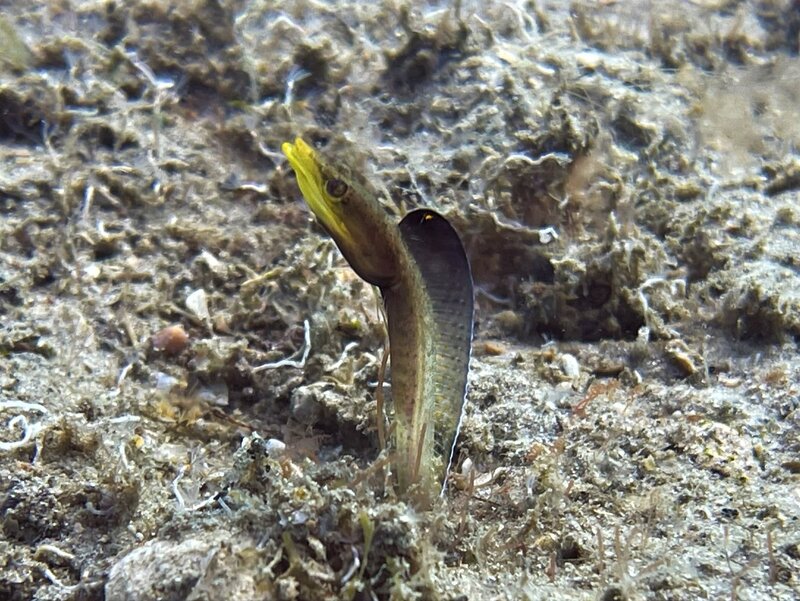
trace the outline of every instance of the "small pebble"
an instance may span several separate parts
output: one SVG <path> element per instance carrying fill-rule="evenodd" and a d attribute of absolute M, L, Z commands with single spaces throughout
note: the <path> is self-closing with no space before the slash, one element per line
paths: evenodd
<path fill-rule="evenodd" d="M 168 374 L 161 372 L 157 372 L 155 376 L 155 388 L 160 392 L 171 392 L 175 388 L 179 386 L 180 382 L 177 378 Z"/>
<path fill-rule="evenodd" d="M 571 354 L 564 353 L 559 356 L 560 362 L 560 366 L 563 372 L 566 376 L 574 379 L 580 375 L 580 366 L 576 357 Z"/>
<path fill-rule="evenodd" d="M 277 439 L 271 438 L 266 441 L 266 451 L 269 456 L 274 458 L 279 457 L 284 454 L 286 448 L 286 444 L 282 441 Z"/>
<path fill-rule="evenodd" d="M 665 347 L 666 354 L 671 358 L 674 365 L 686 376 L 694 375 L 698 371 L 698 367 L 696 361 L 701 359 L 697 354 L 690 350 L 686 343 L 680 340 L 670 340 Z"/>
<path fill-rule="evenodd" d="M 507 352 L 507 348 L 503 345 L 499 343 L 490 341 L 486 341 L 483 345 L 483 354 L 493 356 L 498 356 L 503 354 Z"/>
<path fill-rule="evenodd" d="M 303 425 L 310 426 L 316 424 L 322 419 L 323 409 L 315 391 L 308 387 L 302 386 L 295 389 L 291 397 L 290 406 L 292 417 Z"/>
<path fill-rule="evenodd" d="M 181 325 L 171 325 L 160 330 L 152 336 L 151 340 L 153 349 L 159 352 L 164 352 L 169 355 L 176 355 L 182 352 L 188 346 L 189 336 Z"/>

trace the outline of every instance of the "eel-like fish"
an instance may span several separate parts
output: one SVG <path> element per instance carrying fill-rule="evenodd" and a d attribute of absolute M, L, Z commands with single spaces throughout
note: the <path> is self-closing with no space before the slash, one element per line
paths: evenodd
<path fill-rule="evenodd" d="M 283 143 L 282 149 L 295 172 L 300 189 L 308 205 L 356 273 L 367 282 L 379 287 L 384 298 L 390 347 L 392 394 L 395 415 L 394 444 L 394 462 L 399 492 L 418 506 L 430 505 L 437 492 L 443 490 L 458 434 L 466 392 L 473 324 L 473 284 L 468 260 L 458 234 L 442 215 L 427 209 L 412 210 L 397 225 L 368 186 L 346 167 L 297 138 L 294 143 Z"/>

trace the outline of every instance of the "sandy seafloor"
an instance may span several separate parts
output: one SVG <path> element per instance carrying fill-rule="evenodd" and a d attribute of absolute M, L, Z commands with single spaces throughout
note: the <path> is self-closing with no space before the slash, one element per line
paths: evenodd
<path fill-rule="evenodd" d="M 0 600 L 499 599 L 663 600 L 800 598 L 800 110 L 799 5 L 789 0 L 752 0 L 408 3 L 292 1 L 1 1 L 0 27 Z M 379 458 L 375 395 L 383 338 L 375 293 L 355 276 L 305 207 L 279 146 L 297 134 L 318 145 L 338 136 L 349 148 L 347 161 L 369 179 L 397 216 L 424 205 L 443 212 L 461 232 L 474 269 L 477 313 L 469 399 L 457 452 L 456 481 L 435 511 L 418 513 L 394 496 Z M 165 351 L 153 347 L 152 335 L 173 324 L 189 335 Z"/>

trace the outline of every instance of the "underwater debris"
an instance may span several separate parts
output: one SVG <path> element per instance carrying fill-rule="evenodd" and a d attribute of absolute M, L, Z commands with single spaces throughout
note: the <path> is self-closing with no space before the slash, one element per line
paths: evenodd
<path fill-rule="evenodd" d="M 311 338 L 309 321 L 307 319 L 303 321 L 304 333 L 304 341 L 303 346 L 296 354 L 291 357 L 279 360 L 275 362 L 263 364 L 252 369 L 252 372 L 255 373 L 266 370 L 282 368 L 283 367 L 293 367 L 301 369 L 305 366 L 311 351 Z"/>
<path fill-rule="evenodd" d="M 24 447 L 37 437 L 44 427 L 41 422 L 30 423 L 23 413 L 19 413 L 10 419 L 7 423 L 7 428 L 11 431 L 18 430 L 22 430 L 22 438 L 13 442 L 0 442 L 0 451 L 12 451 Z M 50 413 L 49 409 L 38 403 L 31 403 L 22 401 L 4 400 L 0 402 L 0 411 L 11 409 L 15 409 L 23 412 L 36 412 L 46 415 Z M 38 456 L 40 450 L 37 442 L 36 456 Z"/>

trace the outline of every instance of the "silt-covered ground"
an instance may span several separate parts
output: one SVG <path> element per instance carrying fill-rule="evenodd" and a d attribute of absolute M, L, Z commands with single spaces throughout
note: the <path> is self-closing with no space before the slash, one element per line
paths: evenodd
<path fill-rule="evenodd" d="M 800 114 L 799 9 L 793 1 L 591 2 L 500 1 L 447 3 L 270 1 L 0 2 L 0 598 L 13 600 L 392 599 L 794 599 L 800 597 L 800 361 Z M 410 208 L 427 205 L 445 214 L 462 234 L 475 273 L 477 314 L 469 398 L 457 451 L 456 474 L 443 502 L 433 512 L 415 512 L 393 494 L 377 439 L 375 393 L 384 341 L 376 293 L 355 276 L 305 207 L 279 147 L 299 134 L 319 146 L 335 138 L 399 219 Z"/>

